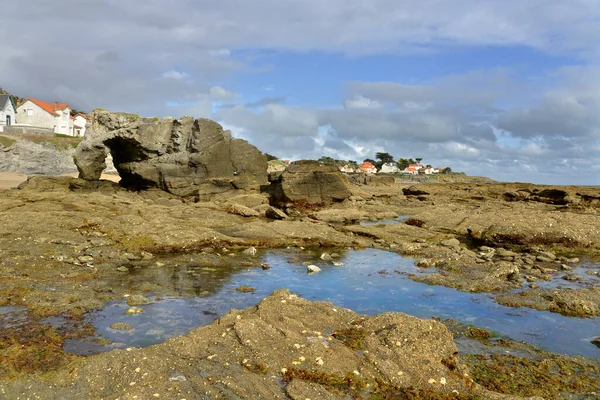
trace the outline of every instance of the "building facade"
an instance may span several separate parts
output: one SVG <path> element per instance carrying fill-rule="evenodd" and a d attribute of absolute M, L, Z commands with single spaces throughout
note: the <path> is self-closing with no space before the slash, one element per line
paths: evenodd
<path fill-rule="evenodd" d="M 17 108 L 17 113 L 16 117 L 19 125 L 24 125 L 52 129 L 54 133 L 75 136 L 74 119 L 71 115 L 71 110 L 67 104 L 63 103 L 48 103 L 35 99 L 30 98 Z"/>
<path fill-rule="evenodd" d="M 5 126 L 10 126 L 16 122 L 16 116 L 17 110 L 11 95 L 5 94 L 7 95 L 0 95 L 0 131 L 3 131 Z"/>

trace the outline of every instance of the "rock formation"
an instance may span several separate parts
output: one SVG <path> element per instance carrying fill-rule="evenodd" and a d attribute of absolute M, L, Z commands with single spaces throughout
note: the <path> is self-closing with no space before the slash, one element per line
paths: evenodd
<path fill-rule="evenodd" d="M 10 137 L 5 146 L 0 140 L 0 172 L 14 172 L 27 175 L 58 175 L 76 172 L 76 169 L 72 162 L 73 152 L 74 148 L 59 149 L 50 143 L 36 143 L 28 140 L 17 135 L 5 135 L 1 136 L 6 139 Z"/>
<path fill-rule="evenodd" d="M 235 139 L 216 122 L 206 119 L 195 119 L 191 117 L 158 119 L 152 118 L 141 118 L 135 115 L 95 110 L 91 116 L 91 122 L 84 140 L 78 147 L 74 156 L 80 178 L 87 180 L 98 180 L 106 165 L 107 153 L 112 156 L 114 165 L 122 179 L 121 185 L 128 188 L 141 189 L 155 187 L 180 196 L 198 195 L 208 197 L 234 189 L 256 189 L 267 182 L 267 161 L 265 156 L 254 146 L 241 139 Z"/>
<path fill-rule="evenodd" d="M 291 163 L 282 174 L 273 181 L 269 189 L 272 199 L 272 204 L 281 205 L 288 203 L 293 203 L 324 204 L 343 200 L 351 196 L 349 188 L 349 184 L 345 177 L 340 173 L 336 167 L 320 165 L 319 161 L 302 160 Z"/>

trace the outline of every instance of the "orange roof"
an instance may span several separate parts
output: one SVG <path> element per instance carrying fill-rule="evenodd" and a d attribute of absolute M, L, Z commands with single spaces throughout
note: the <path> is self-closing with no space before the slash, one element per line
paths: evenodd
<path fill-rule="evenodd" d="M 36 99 L 30 98 L 27 99 L 32 102 L 51 114 L 54 115 L 60 115 L 55 111 L 64 109 L 68 107 L 68 104 L 62 103 L 47 103 Z"/>
<path fill-rule="evenodd" d="M 364 163 L 360 166 L 362 167 L 367 168 L 371 167 L 374 167 L 374 165 L 370 162 L 362 162 Z"/>

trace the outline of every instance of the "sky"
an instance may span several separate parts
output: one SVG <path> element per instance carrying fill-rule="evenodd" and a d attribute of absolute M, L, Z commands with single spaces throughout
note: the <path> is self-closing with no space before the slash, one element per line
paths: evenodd
<path fill-rule="evenodd" d="M 423 163 L 503 181 L 574 185 L 600 185 L 600 0 L 127 0 L 4 0 L 0 6 L 0 86 L 14 95 L 68 103 L 77 110 L 90 111 L 97 108 L 161 117 L 190 115 L 214 120 L 267 153 L 283 159 L 317 159 L 322 156 L 359 161 L 384 151 L 397 158 L 423 158 Z"/>

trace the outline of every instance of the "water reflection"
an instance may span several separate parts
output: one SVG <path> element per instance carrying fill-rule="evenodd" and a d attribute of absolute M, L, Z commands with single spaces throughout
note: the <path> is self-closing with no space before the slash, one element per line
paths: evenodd
<path fill-rule="evenodd" d="M 470 294 L 439 286 L 431 286 L 409 280 L 405 274 L 422 272 L 414 264 L 414 260 L 401 257 L 397 254 L 374 249 L 360 250 L 335 250 L 341 257 L 335 260 L 337 264 L 319 259 L 320 252 L 289 250 L 278 250 L 266 252 L 253 268 L 208 266 L 195 263 L 173 265 L 166 261 L 164 266 L 141 271 L 145 281 L 169 287 L 173 292 L 191 297 L 163 297 L 146 306 L 143 314 L 128 316 L 123 314 L 126 308 L 125 300 L 111 303 L 101 310 L 90 314 L 87 319 L 97 327 L 99 336 L 109 341 L 111 345 L 101 345 L 79 341 L 69 341 L 65 347 L 67 351 L 85 354 L 126 346 L 143 346 L 162 342 L 172 336 L 183 334 L 196 327 L 210 323 L 231 308 L 243 308 L 253 305 L 277 289 L 287 288 L 309 300 L 326 300 L 363 314 L 375 314 L 387 311 L 398 311 L 424 318 L 434 317 L 449 318 L 488 329 L 516 340 L 529 342 L 553 352 L 600 357 L 600 349 L 588 342 L 600 333 L 600 318 L 583 319 L 566 317 L 556 314 L 528 309 L 515 309 L 497 305 L 487 294 Z M 134 329 L 127 331 L 119 331 L 109 327 L 116 322 L 128 322 Z M 316 274 L 306 274 L 307 263 L 318 265 L 322 271 Z M 255 293 L 240 293 L 234 289 L 245 284 L 255 289 Z M 262 262 L 272 267 L 266 271 L 257 266 Z"/>

